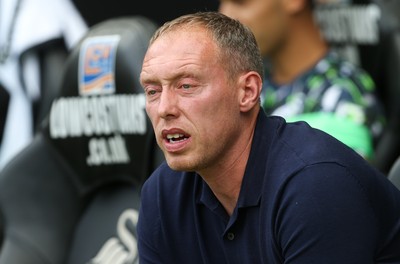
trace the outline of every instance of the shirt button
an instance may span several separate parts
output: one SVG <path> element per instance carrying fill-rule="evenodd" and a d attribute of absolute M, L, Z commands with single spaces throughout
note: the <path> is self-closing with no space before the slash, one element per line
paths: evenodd
<path fill-rule="evenodd" d="M 227 239 L 232 241 L 232 239 L 233 241 L 235 236 L 234 233 L 230 232 L 229 232 L 227 235 Z"/>

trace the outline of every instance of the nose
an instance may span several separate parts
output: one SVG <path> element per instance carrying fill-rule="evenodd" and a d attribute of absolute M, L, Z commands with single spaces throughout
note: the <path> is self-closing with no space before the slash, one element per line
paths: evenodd
<path fill-rule="evenodd" d="M 158 113 L 161 118 L 168 119 L 176 117 L 178 114 L 178 99 L 176 93 L 174 93 L 173 89 L 167 89 L 163 89 L 161 93 L 159 102 L 158 107 Z"/>

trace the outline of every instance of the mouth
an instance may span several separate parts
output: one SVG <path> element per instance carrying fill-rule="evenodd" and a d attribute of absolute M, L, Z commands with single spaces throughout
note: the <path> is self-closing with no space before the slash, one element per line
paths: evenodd
<path fill-rule="evenodd" d="M 168 134 L 166 135 L 166 139 L 170 144 L 174 144 L 185 141 L 188 139 L 188 136 L 187 136 L 183 134 L 177 133 L 173 133 L 175 134 Z"/>
<path fill-rule="evenodd" d="M 162 131 L 162 139 L 164 140 L 163 147 L 167 152 L 172 153 L 179 153 L 188 147 L 189 141 L 190 143 L 191 138 L 190 134 L 187 134 L 184 130 L 176 128 L 172 128 L 170 129 L 166 129 Z"/>

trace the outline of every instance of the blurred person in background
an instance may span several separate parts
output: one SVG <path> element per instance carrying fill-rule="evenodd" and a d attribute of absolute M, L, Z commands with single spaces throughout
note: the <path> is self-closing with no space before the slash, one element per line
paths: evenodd
<path fill-rule="evenodd" d="M 87 25 L 71 1 L 67 0 L 0 0 L 0 88 L 1 92 L 0 107 L 0 170 L 6 165 L 9 160 L 31 141 L 36 127 L 42 120 L 50 108 L 51 101 L 58 88 L 58 78 L 61 74 L 64 60 L 70 48 L 74 46 L 87 30 Z"/>
<path fill-rule="evenodd" d="M 382 106 L 375 93 L 375 84 L 370 75 L 360 67 L 345 60 L 333 51 L 321 33 L 319 25 L 314 16 L 314 3 L 310 0 L 220 0 L 219 12 L 237 19 L 251 28 L 255 35 L 262 54 L 265 59 L 265 80 L 262 93 L 262 105 L 266 114 L 284 116 L 288 121 L 305 120 L 312 126 L 320 129 L 334 136 L 351 147 L 368 160 L 372 160 L 374 155 L 374 145 L 383 131 L 385 123 L 385 116 Z"/>

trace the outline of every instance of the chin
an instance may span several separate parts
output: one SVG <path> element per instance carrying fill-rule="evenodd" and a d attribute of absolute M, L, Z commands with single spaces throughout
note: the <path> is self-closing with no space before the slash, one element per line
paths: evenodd
<path fill-rule="evenodd" d="M 190 166 L 190 163 L 186 161 L 185 161 L 181 158 L 168 158 L 167 156 L 166 161 L 167 163 L 170 168 L 177 171 L 194 171 L 195 167 L 194 166 Z"/>
<path fill-rule="evenodd" d="M 171 169 L 175 170 L 176 171 L 190 171 L 190 168 L 187 167 L 182 164 L 175 162 L 168 162 L 167 160 L 167 163 Z"/>

